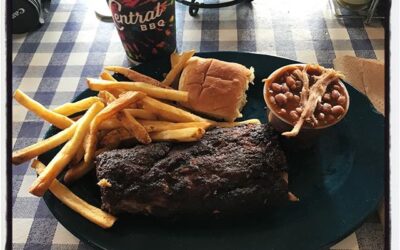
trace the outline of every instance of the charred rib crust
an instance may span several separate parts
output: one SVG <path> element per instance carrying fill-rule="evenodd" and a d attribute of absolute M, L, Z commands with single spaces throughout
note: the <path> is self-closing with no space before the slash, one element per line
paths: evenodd
<path fill-rule="evenodd" d="M 111 183 L 111 187 L 101 187 L 102 209 L 114 214 L 122 212 L 141 213 L 147 213 L 159 216 L 206 214 L 217 213 L 229 214 L 234 213 L 251 212 L 272 204 L 286 201 L 288 196 L 287 184 L 282 178 L 281 172 L 286 171 L 286 162 L 285 157 L 278 143 L 277 134 L 267 125 L 258 125 L 250 124 L 232 128 L 217 128 L 207 132 L 203 139 L 197 142 L 176 144 L 170 143 L 154 143 L 147 145 L 140 145 L 130 149 L 120 149 L 102 153 L 96 158 L 98 180 L 105 178 Z"/>

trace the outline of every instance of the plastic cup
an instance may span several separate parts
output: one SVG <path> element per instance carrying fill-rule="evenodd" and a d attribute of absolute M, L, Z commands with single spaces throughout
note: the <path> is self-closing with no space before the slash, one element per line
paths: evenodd
<path fill-rule="evenodd" d="M 175 0 L 146 1 L 136 0 L 109 0 L 109 6 L 111 10 L 113 20 L 128 58 L 134 64 L 150 61 L 157 58 L 168 57 L 176 48 L 175 10 Z"/>

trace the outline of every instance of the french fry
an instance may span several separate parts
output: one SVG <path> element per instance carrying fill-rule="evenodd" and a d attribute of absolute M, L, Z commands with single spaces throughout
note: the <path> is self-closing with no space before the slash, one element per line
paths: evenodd
<path fill-rule="evenodd" d="M 113 116 L 118 112 L 135 102 L 145 97 L 145 94 L 141 92 L 130 91 L 123 94 L 117 99 L 111 103 L 98 113 L 90 124 L 88 140 L 85 146 L 85 151 L 84 160 L 77 166 L 69 169 L 66 173 L 64 179 L 67 183 L 78 179 L 90 171 L 93 167 L 93 160 L 95 156 L 96 147 L 97 141 L 97 134 L 99 126 L 103 121 Z"/>
<path fill-rule="evenodd" d="M 92 90 L 99 91 L 103 90 L 122 89 L 129 91 L 140 91 L 145 93 L 149 96 L 156 98 L 163 99 L 180 102 L 188 102 L 188 92 L 171 89 L 160 88 L 153 85 L 142 82 L 116 82 L 98 79 L 92 78 L 87 78 L 88 87 Z"/>
<path fill-rule="evenodd" d="M 205 129 L 209 128 L 213 124 L 209 122 L 193 122 L 177 123 L 162 121 L 141 120 L 137 120 L 144 126 L 147 132 L 156 132 L 168 130 L 173 130 L 185 128 L 192 128 L 197 127 Z"/>
<path fill-rule="evenodd" d="M 92 162 L 88 162 L 82 161 L 76 165 L 73 166 L 67 170 L 64 176 L 64 182 L 66 183 L 70 183 L 75 181 L 83 176 L 93 169 L 94 165 L 93 160 Z"/>
<path fill-rule="evenodd" d="M 43 172 L 34 182 L 31 186 L 29 192 L 37 196 L 42 196 L 49 187 L 52 182 L 71 160 L 76 153 L 79 148 L 79 145 L 81 145 L 86 134 L 89 129 L 90 124 L 94 117 L 104 108 L 104 104 L 100 102 L 95 102 L 92 106 L 78 122 L 78 124 L 74 134 L 70 141 L 64 146 L 50 162 Z"/>
<path fill-rule="evenodd" d="M 110 72 L 104 71 L 100 74 L 100 78 L 104 80 L 118 81 L 109 73 Z"/>
<path fill-rule="evenodd" d="M 102 90 L 103 91 L 99 91 L 98 96 L 101 100 L 102 99 L 104 103 L 109 104 L 114 101 L 115 101 L 116 97 L 108 91 Z"/>
<path fill-rule="evenodd" d="M 212 122 L 212 126 L 215 127 L 229 128 L 245 124 L 261 124 L 261 122 L 257 119 L 251 119 L 247 120 L 238 122 Z"/>
<path fill-rule="evenodd" d="M 82 161 L 71 167 L 67 170 L 64 176 L 64 182 L 66 183 L 70 183 L 75 181 L 80 178 L 86 174 L 94 168 L 94 164 L 93 161 L 89 162 Z M 108 151 L 117 148 L 121 142 L 121 138 L 123 139 L 130 138 L 131 136 L 124 128 L 124 131 L 126 131 L 125 135 L 123 137 L 117 133 L 118 134 L 114 134 L 119 130 L 113 130 L 113 134 L 108 133 L 102 140 L 103 143 L 104 141 L 104 147 L 95 151 L 94 156 L 96 156 L 106 151 Z M 106 136 L 109 135 L 108 137 Z"/>
<path fill-rule="evenodd" d="M 77 123 L 74 123 L 73 125 L 48 138 L 27 147 L 19 150 L 15 152 L 13 152 L 12 157 L 12 164 L 20 164 L 46 152 L 60 145 L 70 139 L 74 134 L 77 127 Z"/>
<path fill-rule="evenodd" d="M 71 117 L 71 121 L 72 120 L 75 122 L 79 120 L 82 116 L 83 115 L 79 115 L 77 116 Z"/>
<path fill-rule="evenodd" d="M 18 102 L 23 106 L 45 120 L 57 127 L 57 128 L 64 129 L 70 126 L 74 123 L 72 120 L 65 116 L 49 110 L 39 103 L 32 99 L 28 96 L 18 89 L 14 92 L 14 97 L 17 102 Z"/>
<path fill-rule="evenodd" d="M 171 68 L 175 67 L 179 61 L 180 57 L 180 56 L 176 51 L 172 53 L 170 57 L 170 60 Z"/>
<path fill-rule="evenodd" d="M 104 80 L 117 81 L 109 72 L 105 71 L 104 71 L 100 74 L 100 78 Z M 114 90 L 110 90 L 110 93 L 116 97 L 117 97 L 125 91 L 118 89 L 112 89 Z"/>
<path fill-rule="evenodd" d="M 191 128 L 186 128 L 170 130 L 166 130 L 157 132 L 153 132 L 149 133 L 150 137 L 153 141 L 167 141 L 182 142 L 186 142 L 197 141 L 201 139 L 205 132 L 204 128 L 194 127 L 189 127 Z M 117 148 L 122 142 L 131 141 L 137 141 L 135 137 L 134 137 L 124 128 L 119 128 L 109 132 L 103 139 L 100 144 L 106 146 L 111 146 L 110 149 Z M 67 170 L 69 171 L 73 171 L 76 169 L 74 168 Z"/>
<path fill-rule="evenodd" d="M 112 118 L 105 120 L 100 123 L 98 129 L 99 130 L 113 130 L 118 128 L 123 127 L 121 121 L 116 118 Z"/>
<path fill-rule="evenodd" d="M 84 149 L 85 141 L 87 141 L 88 137 L 89 136 L 85 136 L 85 137 L 82 144 L 80 145 L 78 150 L 72 159 L 70 163 L 70 167 L 71 165 L 72 167 L 79 163 L 83 158 L 85 152 Z"/>
<path fill-rule="evenodd" d="M 111 71 L 122 74 L 123 75 L 132 81 L 143 82 L 153 85 L 157 86 L 162 87 L 161 82 L 155 79 L 140 73 L 134 70 L 128 68 L 116 66 L 108 66 L 104 69 Z"/>
<path fill-rule="evenodd" d="M 151 120 L 155 120 L 158 118 L 154 114 L 146 110 L 142 109 L 124 109 L 126 110 L 133 116 L 138 119 Z"/>
<path fill-rule="evenodd" d="M 163 85 L 169 86 L 174 82 L 177 77 L 182 71 L 187 62 L 195 53 L 194 49 L 189 51 L 183 52 L 182 55 L 179 56 L 178 61 L 171 69 L 170 71 L 162 82 Z"/>
<path fill-rule="evenodd" d="M 117 219 L 115 216 L 111 215 L 96 207 L 91 205 L 76 195 L 72 192 L 65 186 L 56 179 L 54 179 L 49 187 L 50 192 L 60 200 L 64 204 L 71 209 L 90 221 L 95 224 L 103 228 L 111 228 Z M 32 164 L 32 168 L 36 170 L 39 175 L 45 170 L 45 165 L 39 161 L 35 159 Z"/>
<path fill-rule="evenodd" d="M 122 124 L 129 132 L 132 135 L 140 142 L 144 144 L 148 144 L 151 143 L 151 139 L 145 128 L 126 110 L 123 110 L 122 113 L 121 120 Z"/>
<path fill-rule="evenodd" d="M 109 132 L 104 136 L 100 142 L 100 145 L 105 147 L 103 148 L 117 148 L 121 142 L 123 140 L 133 138 L 125 128 L 121 127 L 122 128 L 115 129 Z"/>
<path fill-rule="evenodd" d="M 69 116 L 76 113 L 89 109 L 95 102 L 101 101 L 101 99 L 97 97 L 93 96 L 78 101 L 73 103 L 66 103 L 54 109 L 53 108 L 53 112 L 60 114 L 60 115 Z"/>
<path fill-rule="evenodd" d="M 89 139 L 88 140 L 87 146 L 85 149 L 85 162 L 89 162 L 93 157 L 95 150 L 96 140 L 98 128 L 101 123 L 107 119 L 113 116 L 120 111 L 135 102 L 145 97 L 145 94 L 141 92 L 130 91 L 125 93 L 113 102 L 104 108 L 95 118 L 90 125 Z"/>
<path fill-rule="evenodd" d="M 193 128 L 187 128 L 172 130 L 167 130 L 158 132 L 154 132 L 150 133 L 150 136 L 153 141 L 163 141 L 184 142 L 191 142 L 200 140 L 203 136 L 205 132 L 206 131 L 202 128 L 195 127 Z"/>
<path fill-rule="evenodd" d="M 198 116 L 179 108 L 173 106 L 159 101 L 150 97 L 146 97 L 142 99 L 143 107 L 146 110 L 157 115 L 157 116 L 162 118 L 168 121 L 177 122 L 199 122 L 210 121 L 208 120 Z"/>
<path fill-rule="evenodd" d="M 137 109 L 138 107 L 138 103 L 134 103 L 132 104 L 127 108 L 132 109 Z"/>

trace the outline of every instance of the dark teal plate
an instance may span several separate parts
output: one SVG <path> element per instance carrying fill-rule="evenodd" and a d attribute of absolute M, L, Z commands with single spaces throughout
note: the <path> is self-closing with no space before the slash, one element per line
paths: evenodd
<path fill-rule="evenodd" d="M 112 229 L 104 230 L 83 218 L 62 204 L 51 193 L 46 193 L 44 197 L 46 204 L 58 220 L 77 237 L 95 247 L 106 249 L 250 249 L 318 249 L 330 246 L 354 231 L 370 213 L 374 212 L 383 197 L 384 183 L 384 118 L 375 111 L 368 99 L 347 84 L 351 100 L 350 108 L 346 117 L 338 124 L 323 131 L 313 146 L 306 150 L 286 150 L 289 167 L 290 190 L 300 198 L 300 202 L 276 209 L 267 210 L 262 214 L 251 217 L 240 217 L 228 220 L 172 221 L 143 216 L 126 216 L 119 219 Z M 229 52 L 215 52 L 213 53 L 199 53 L 199 56 L 217 58 L 222 60 L 231 61 L 254 67 L 256 74 L 255 85 L 250 87 L 248 94 L 248 103 L 244 109 L 244 118 L 258 118 L 264 122 L 266 121 L 262 79 L 281 66 L 297 62 L 288 59 L 256 54 Z M 94 176 L 90 174 L 70 187 L 75 193 L 90 203 L 100 207 L 100 197 Z M 168 69 L 169 62 L 160 62 L 140 65 L 135 69 L 159 79 Z M 59 148 L 40 156 L 40 160 L 47 164 Z M 86 90 L 77 97 L 75 101 L 93 95 L 92 91 Z M 45 136 L 48 137 L 58 132 L 52 127 Z"/>

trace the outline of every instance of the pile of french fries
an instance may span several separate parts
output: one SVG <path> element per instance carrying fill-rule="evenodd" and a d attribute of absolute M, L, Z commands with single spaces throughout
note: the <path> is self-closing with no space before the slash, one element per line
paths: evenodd
<path fill-rule="evenodd" d="M 87 203 L 74 194 L 56 178 L 66 169 L 63 179 L 64 183 L 70 183 L 82 177 L 94 168 L 94 159 L 99 153 L 117 148 L 125 141 L 132 141 L 136 143 L 147 144 L 157 141 L 190 142 L 200 140 L 208 129 L 215 127 L 230 127 L 248 123 L 260 123 L 258 119 L 253 119 L 241 122 L 217 122 L 196 115 L 173 104 L 177 102 L 188 102 L 188 93 L 172 89 L 171 85 L 178 80 L 179 76 L 188 60 L 194 55 L 194 51 L 189 51 L 181 54 L 171 54 L 171 70 L 162 82 L 128 68 L 113 66 L 105 67 L 106 70 L 121 74 L 132 81 L 116 81 L 108 71 L 101 72 L 99 79 L 87 78 L 88 87 L 92 90 L 98 91 L 98 95 L 86 98 L 77 102 L 64 104 L 52 110 L 46 108 L 19 90 L 15 91 L 14 96 L 15 100 L 38 116 L 61 130 L 60 132 L 48 138 L 13 153 L 11 161 L 15 164 L 20 164 L 36 157 L 64 143 L 65 144 L 52 160 L 45 166 L 35 159 L 31 165 L 38 171 L 38 177 L 31 185 L 29 192 L 37 196 L 42 196 L 48 190 L 69 207 L 92 222 L 104 228 L 110 228 L 117 218 Z M 101 185 L 107 180 L 102 180 Z M 78 115 L 84 111 L 83 115 Z"/>

